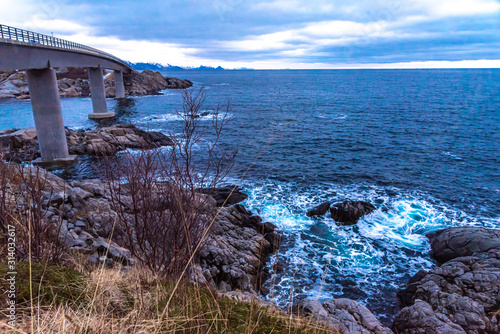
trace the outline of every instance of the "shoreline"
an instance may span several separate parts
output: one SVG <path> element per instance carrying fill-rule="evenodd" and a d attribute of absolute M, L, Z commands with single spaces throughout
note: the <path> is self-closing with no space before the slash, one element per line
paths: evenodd
<path fill-rule="evenodd" d="M 70 142 L 76 144 L 71 146 L 74 150 L 78 150 L 77 139 L 80 139 L 81 154 L 98 156 L 104 153 L 113 155 L 120 150 L 128 147 L 145 149 L 162 146 L 170 144 L 168 137 L 164 135 L 153 132 L 149 133 L 139 129 L 132 125 L 123 124 L 119 124 L 106 128 L 102 128 L 86 134 L 83 130 L 76 131 L 72 130 L 67 130 L 67 134 Z M 434 314 L 433 311 L 443 301 L 433 299 L 425 294 L 418 297 L 419 300 L 428 298 L 428 303 L 416 302 L 413 296 L 419 288 L 413 288 L 424 282 L 428 282 L 428 277 L 433 277 L 444 274 L 438 266 L 426 272 L 420 272 L 412 278 L 410 280 L 406 289 L 401 290 L 398 295 L 403 302 L 403 307 L 398 313 L 394 315 L 394 325 L 402 334 L 408 329 L 405 324 L 412 323 L 415 328 L 424 328 L 429 321 L 434 322 L 438 321 L 441 326 L 458 329 L 457 324 L 450 318 L 435 320 L 433 315 L 429 318 L 416 316 L 422 312 L 429 314 Z M 213 276 L 220 268 L 220 264 L 204 261 L 204 267 L 199 267 L 199 273 L 197 280 L 203 282 L 221 293 L 227 293 L 240 290 L 245 293 L 253 294 L 253 298 L 261 298 L 262 287 L 262 282 L 270 277 L 270 273 L 264 273 L 262 270 L 269 267 L 265 265 L 273 251 L 265 255 L 260 261 L 266 261 L 256 267 L 260 268 L 256 275 L 252 280 L 256 280 L 259 276 L 264 275 L 265 279 L 260 282 L 257 291 L 250 287 L 256 283 L 250 284 L 247 278 L 243 281 L 234 280 L 234 278 L 229 278 L 229 281 L 221 280 L 217 273 Z M 304 315 L 321 318 L 332 326 L 338 322 L 339 312 L 360 312 L 363 316 L 373 320 L 374 325 L 372 333 L 388 333 L 386 327 L 383 327 L 370 312 L 355 301 L 343 298 L 335 298 L 340 304 L 332 304 L 328 301 L 322 302 L 321 305 L 312 307 L 325 311 L 328 315 L 321 311 L 319 316 L 316 311 L 312 312 L 310 301 L 305 301 L 298 305 L 294 308 Z M 101 181 L 90 180 L 88 182 L 84 181 L 75 181 L 69 182 L 70 186 L 62 186 L 60 189 L 68 187 L 68 193 L 79 193 L 78 196 L 86 201 L 94 196 L 99 196 L 102 200 L 104 191 L 102 185 L 98 186 Z M 10 137 L 10 142 L 17 142 L 18 147 L 13 148 L 14 152 L 22 147 L 28 152 L 32 153 L 36 146 L 36 132 L 34 137 L 32 133 L 28 130 L 20 130 L 15 132 L 4 131 L 1 137 L 4 144 L 6 139 Z M 250 217 L 250 225 L 241 225 L 245 228 L 255 229 L 254 225 L 258 227 L 262 220 L 257 216 L 252 218 L 252 213 L 247 210 L 236 202 L 230 207 L 229 211 L 225 210 L 223 216 L 229 220 L 239 217 Z M 72 224 L 70 229 L 66 224 L 66 230 L 73 238 L 73 242 L 77 241 L 82 232 L 86 232 L 83 235 L 87 237 L 97 234 L 98 235 L 97 231 L 87 231 L 83 228 L 90 225 L 81 221 L 77 221 L 70 223 L 69 220 L 67 224 Z M 111 263 L 117 261 L 123 263 L 126 257 L 125 263 L 133 263 L 127 251 L 117 244 L 109 244 L 108 248 Z M 220 258 L 241 250 L 234 248 L 231 251 L 227 250 L 221 250 L 219 245 L 205 253 L 205 258 Z M 472 260 L 478 263 L 481 267 L 490 266 L 490 260 L 493 261 L 497 255 L 495 253 L 491 255 L 479 255 L 476 259 Z M 441 236 L 442 240 L 451 240 L 457 237 L 453 234 L 446 236 L 446 231 L 451 229 L 446 229 L 428 237 L 431 239 L 431 245 L 435 245 L 434 238 Z M 456 266 L 453 256 L 444 258 L 440 257 L 444 262 L 442 266 Z M 50 175 L 51 182 L 59 187 L 66 182 L 51 174 Z M 324 214 L 327 210 L 321 205 L 311 211 L 310 215 Z M 91 136 L 100 136 L 100 146 L 107 148 L 105 149 L 87 149 L 88 146 L 94 147 L 96 138 Z M 221 232 L 218 238 L 218 243 L 226 244 L 228 236 Z M 87 244 L 85 240 L 84 243 L 77 243 L 71 247 L 76 247 L 75 250 L 83 247 L 80 251 L 89 252 L 84 250 Z M 493 242 L 498 242 L 498 247 L 500 250 L 500 233 L 497 235 L 493 234 L 492 238 Z M 229 226 L 242 224 L 233 222 L 219 231 L 227 231 L 232 229 Z M 67 201 L 70 204 L 78 203 L 78 199 L 71 199 L 70 195 L 63 203 Z M 434 250 L 437 246 L 433 246 L 433 252 L 433 256 L 439 258 L 439 251 Z M 266 233 L 274 233 L 275 226 L 270 226 Z M 457 230 L 459 234 L 468 228 L 450 228 Z M 69 233 L 76 228 L 79 228 L 77 238 L 74 233 Z M 472 255 L 473 253 L 466 251 L 458 255 Z M 105 241 L 98 239 L 98 243 L 102 246 Z M 495 326 L 488 323 L 484 323 L 480 326 Z M 248 296 L 238 294 L 239 298 L 248 298 Z M 100 257 L 92 255 L 95 262 Z M 237 274 L 237 277 L 248 277 L 241 274 Z M 418 320 L 411 322 L 408 317 Z M 252 251 L 252 253 L 258 253 L 261 251 Z M 235 261 L 227 259 L 228 263 Z M 94 143 L 89 145 L 93 139 Z M 130 136 L 135 139 L 132 141 Z M 336 311 L 327 311 L 328 310 L 338 310 Z M 271 240 L 276 239 L 273 236 Z M 472 272 L 476 269 L 470 269 Z M 156 140 L 156 144 L 152 139 Z M 211 265 L 213 269 L 209 269 Z M 58 199 L 55 200 L 59 203 Z"/>
<path fill-rule="evenodd" d="M 162 90 L 169 89 L 184 89 L 192 87 L 193 83 L 188 80 L 184 80 L 172 77 L 165 77 L 158 72 L 154 72 L 149 70 L 145 70 L 141 72 L 134 71 L 130 74 L 124 74 L 125 96 L 135 96 L 158 95 Z M 56 73 L 60 98 L 82 97 L 86 97 L 90 96 L 90 87 L 87 74 L 86 69 L 72 68 L 60 68 Z M 13 71 L 9 72 L 0 72 L 0 99 L 4 98 L 29 99 L 29 93 L 26 76 L 24 71 Z M 110 72 L 105 75 L 104 82 L 106 98 L 115 98 L 114 73 Z"/>

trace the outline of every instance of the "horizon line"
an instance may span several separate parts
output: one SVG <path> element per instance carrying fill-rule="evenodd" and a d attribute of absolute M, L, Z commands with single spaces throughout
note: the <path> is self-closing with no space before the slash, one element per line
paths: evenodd
<path fill-rule="evenodd" d="M 249 63 L 244 66 L 233 66 L 237 64 L 227 64 L 224 68 L 224 64 L 214 65 L 200 65 L 196 66 L 190 65 L 186 66 L 172 65 L 168 63 L 166 65 L 156 62 L 136 62 L 132 64 L 142 63 L 144 64 L 159 65 L 163 67 L 178 67 L 184 70 L 195 70 L 201 67 L 205 67 L 213 69 L 220 67 L 225 70 L 345 70 L 366 69 L 370 70 L 377 69 L 500 69 L 500 59 L 481 59 L 479 60 L 441 61 L 415 61 L 411 62 L 379 63 L 349 64 L 344 63 L 336 64 L 317 63 L 275 64 L 255 64 Z M 266 65 L 270 65 L 268 68 Z"/>

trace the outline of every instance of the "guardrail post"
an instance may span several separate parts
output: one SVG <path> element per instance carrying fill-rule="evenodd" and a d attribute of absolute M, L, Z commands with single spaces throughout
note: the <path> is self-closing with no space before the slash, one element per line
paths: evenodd
<path fill-rule="evenodd" d="M 120 98 L 125 98 L 125 90 L 123 78 L 123 72 L 116 70 L 114 72 L 115 92 L 115 98 L 119 99 Z"/>
<path fill-rule="evenodd" d="M 50 69 L 36 69 L 26 70 L 28 84 L 35 123 L 37 135 L 40 147 L 41 157 L 33 162 L 33 164 L 46 165 L 57 163 L 71 163 L 76 160 L 76 156 L 70 156 L 68 150 L 61 107 L 55 71 Z"/>
<path fill-rule="evenodd" d="M 104 83 L 102 68 L 88 68 L 90 86 L 91 92 L 91 96 L 93 108 L 93 113 L 89 113 L 88 116 L 91 119 L 96 119 L 111 118 L 115 116 L 115 112 L 108 112 L 107 109 L 105 90 Z"/>

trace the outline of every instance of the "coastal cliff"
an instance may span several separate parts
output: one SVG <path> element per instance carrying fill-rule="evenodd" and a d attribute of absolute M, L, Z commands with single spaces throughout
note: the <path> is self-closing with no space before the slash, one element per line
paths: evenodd
<path fill-rule="evenodd" d="M 168 89 L 183 89 L 191 87 L 194 84 L 190 81 L 171 77 L 165 77 L 158 72 L 153 72 L 149 70 L 145 70 L 142 72 L 134 71 L 130 74 L 124 74 L 124 79 L 125 91 L 127 96 L 157 95 L 163 90 Z M 60 97 L 87 97 L 91 95 L 87 72 L 85 69 L 73 68 L 62 68 L 57 71 L 57 81 Z M 0 72 L 0 98 L 6 98 L 29 99 L 29 91 L 26 76 L 23 71 Z M 106 73 L 104 81 L 106 93 L 106 97 L 111 98 L 115 97 L 114 76 L 114 72 Z"/>

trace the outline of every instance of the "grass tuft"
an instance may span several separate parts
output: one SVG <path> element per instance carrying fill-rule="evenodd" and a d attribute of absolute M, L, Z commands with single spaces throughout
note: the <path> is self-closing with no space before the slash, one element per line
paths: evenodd
<path fill-rule="evenodd" d="M 175 288 L 177 282 L 153 276 L 150 271 L 136 268 L 127 271 L 101 268 L 90 270 L 88 266 L 75 266 L 78 270 L 61 266 L 49 265 L 44 269 L 43 264 L 33 263 L 32 269 L 33 289 L 33 306 L 30 301 L 28 263 L 20 262 L 18 266 L 18 303 L 23 304 L 15 329 L 9 326 L 6 319 L 0 321 L 0 332 L 48 334 L 53 333 L 109 334 L 114 333 L 203 333 L 269 333 L 284 334 L 297 333 L 311 334 L 336 333 L 332 329 L 313 323 L 308 319 L 286 315 L 281 310 L 258 301 L 246 302 L 220 295 L 209 289 L 189 282 L 183 282 Z M 6 271 L 5 264 L 0 264 L 0 275 L 4 278 Z M 162 317 L 162 312 L 170 299 L 169 307 Z M 30 313 L 31 305 L 35 311 Z"/>

